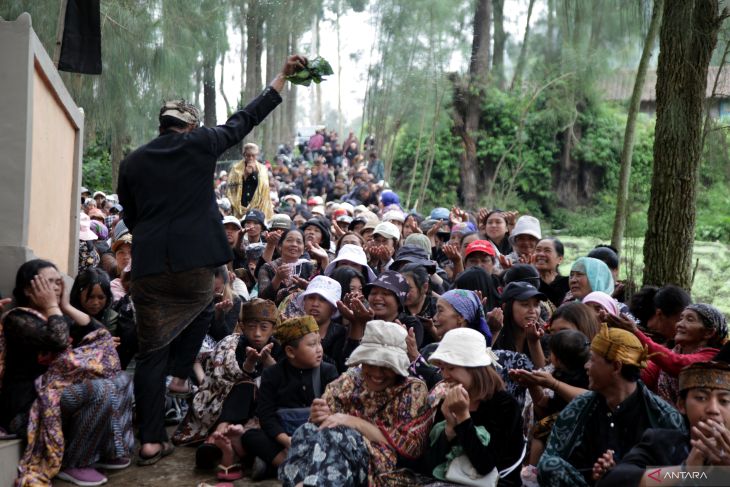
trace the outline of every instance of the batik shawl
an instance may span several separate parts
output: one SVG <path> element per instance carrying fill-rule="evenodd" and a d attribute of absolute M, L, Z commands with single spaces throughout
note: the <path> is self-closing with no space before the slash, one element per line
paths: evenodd
<path fill-rule="evenodd" d="M 208 360 L 204 361 L 204 369 L 205 377 L 197 392 L 193 398 L 192 403 L 185 418 L 175 432 L 173 442 L 178 445 L 192 443 L 204 440 L 220 416 L 224 402 L 234 386 L 238 384 L 247 382 L 254 384 L 253 380 L 246 373 L 242 371 L 236 359 L 236 350 L 241 336 L 235 333 L 224 338 L 217 344 Z"/>
<path fill-rule="evenodd" d="M 62 393 L 67 386 L 89 380 L 114 378 L 120 371 L 120 363 L 111 334 L 101 327 L 85 336 L 76 348 L 70 348 L 59 354 L 45 373 L 36 380 L 35 385 L 38 396 L 31 408 L 27 434 L 28 444 L 18 467 L 19 474 L 16 480 L 16 487 L 50 485 L 52 479 L 60 470 L 64 453 L 64 441 L 60 403 Z"/>

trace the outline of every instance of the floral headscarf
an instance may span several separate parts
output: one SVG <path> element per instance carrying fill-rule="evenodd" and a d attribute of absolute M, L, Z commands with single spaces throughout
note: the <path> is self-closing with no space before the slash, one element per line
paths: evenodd
<path fill-rule="evenodd" d="M 492 335 L 487 323 L 483 308 L 478 296 L 474 291 L 459 289 L 454 289 L 443 294 L 441 297 L 454 307 L 454 308 L 467 322 L 469 327 L 482 333 L 485 337 L 487 342 L 487 346 L 491 346 L 492 340 Z"/>

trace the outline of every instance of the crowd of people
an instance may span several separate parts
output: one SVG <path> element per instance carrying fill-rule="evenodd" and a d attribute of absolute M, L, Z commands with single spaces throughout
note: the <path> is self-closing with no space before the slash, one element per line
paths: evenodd
<path fill-rule="evenodd" d="M 647 466 L 664 465 L 673 471 L 730 464 L 730 350 L 726 317 L 712 305 L 693 302 L 687 291 L 672 285 L 639 288 L 619 279 L 620 259 L 615 249 L 601 245 L 570 263 L 568 276 L 560 273 L 565 248 L 558 238 L 544 235 L 538 218 L 502 209 L 435 208 L 423 215 L 402 207 L 399 195 L 388 187 L 372 138 L 361 143 L 352 133 L 341 144 L 333 131 L 321 130 L 293 151 L 282 145 L 274 161 L 264 161 L 255 143 L 243 144 L 242 160 L 210 179 L 218 155 L 238 141 L 279 103 L 283 76 L 221 127 L 199 128 L 197 108 L 183 102 L 168 102 L 160 112 L 160 137 L 130 154 L 121 167 L 118 196 L 86 192 L 81 206 L 78 275 L 69 287 L 52 261 L 32 260 L 19 267 L 12 299 L 4 300 L 0 344 L 0 435 L 27 440 L 16 485 L 48 485 L 54 476 L 82 486 L 106 483 L 104 470 L 127 468 L 135 455 L 138 466 L 153 465 L 182 445 L 195 447 L 195 468 L 213 470 L 222 484 L 244 478 L 278 478 L 285 486 L 446 485 L 515 486 L 645 485 Z M 281 74 L 289 74 L 302 58 L 290 57 Z M 164 426 L 178 424 L 170 439 Z"/>

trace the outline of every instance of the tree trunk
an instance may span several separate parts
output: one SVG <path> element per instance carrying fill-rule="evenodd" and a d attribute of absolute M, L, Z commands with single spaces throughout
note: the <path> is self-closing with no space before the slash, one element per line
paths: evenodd
<path fill-rule="evenodd" d="M 203 68 L 203 88 L 204 110 L 204 125 L 208 127 L 214 127 L 216 124 L 216 92 L 215 69 L 215 59 L 206 59 Z"/>
<path fill-rule="evenodd" d="M 317 125 L 324 122 L 323 121 L 322 96 L 320 84 L 316 84 L 314 88 L 314 108 L 313 112 L 314 120 L 314 124 Z M 319 9 L 316 9 L 313 20 L 312 27 L 313 45 L 315 54 L 320 52 L 320 16 Z"/>
<path fill-rule="evenodd" d="M 643 280 L 645 285 L 675 284 L 689 290 L 691 286 L 693 245 L 695 234 L 697 180 L 701 154 L 702 116 L 706 89 L 708 68 L 722 19 L 718 14 L 718 0 L 665 0 L 661 29 L 656 89 L 657 103 L 652 185 L 647 228 L 643 252 L 644 264 Z"/>
<path fill-rule="evenodd" d="M 636 121 L 640 106 L 641 96 L 646 77 L 649 62 L 661 21 L 663 4 L 663 0 L 654 0 L 652 15 L 639 64 L 631 97 L 629 104 L 622 151 L 616 210 L 613 228 L 611 244 L 620 252 L 627 219 L 629 186 L 631 171 Z"/>
<path fill-rule="evenodd" d="M 529 39 L 530 27 L 530 23 L 535 0 L 530 0 L 529 2 L 525 27 L 525 31 L 516 66 L 510 88 L 511 91 L 517 90 L 521 90 L 522 78 L 523 77 L 526 64 L 527 54 L 527 48 Z"/>
<path fill-rule="evenodd" d="M 507 34 L 504 29 L 504 0 L 493 0 L 493 12 L 494 32 L 493 45 L 492 68 L 492 75 L 497 85 L 500 89 L 504 89 L 505 82 L 504 67 L 504 61 L 505 47 L 507 39 Z"/>
<path fill-rule="evenodd" d="M 479 179 L 476 152 L 476 139 L 481 111 L 481 100 L 489 71 L 490 21 L 492 4 L 490 0 L 477 0 L 473 24 L 473 37 L 468 80 L 466 85 L 455 76 L 451 78 L 454 89 L 454 109 L 452 115 L 454 123 L 453 132 L 461 138 L 464 151 L 460 154 L 461 202 L 466 209 L 476 209 L 478 205 L 477 183 Z"/>
<path fill-rule="evenodd" d="M 259 53 L 261 41 L 260 43 L 258 24 L 259 10 L 259 0 L 248 0 L 248 7 L 246 15 L 246 31 L 247 35 L 246 52 L 246 75 L 245 96 L 243 102 L 244 105 L 256 96 L 260 88 L 260 69 L 261 57 Z M 259 74 L 258 80 L 257 73 Z"/>

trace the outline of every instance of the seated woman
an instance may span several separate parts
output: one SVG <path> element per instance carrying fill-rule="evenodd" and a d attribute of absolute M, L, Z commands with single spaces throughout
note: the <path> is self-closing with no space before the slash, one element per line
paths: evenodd
<path fill-rule="evenodd" d="M 306 485 L 368 486 L 381 487 L 392 485 L 404 476 L 395 468 L 399 457 L 415 458 L 420 456 L 426 443 L 432 415 L 427 405 L 428 389 L 421 380 L 408 377 L 408 358 L 406 352 L 406 331 L 397 324 L 377 320 L 368 322 L 360 345 L 352 354 L 347 363 L 351 368 L 327 387 L 321 399 L 315 399 L 311 406 L 310 422 L 296 430 L 292 437 L 288 457 L 279 469 L 279 477 L 285 486 Z"/>
<path fill-rule="evenodd" d="M 492 475 L 499 475 L 499 486 L 521 486 L 520 468 L 526 449 L 523 435 L 520 407 L 514 397 L 504 391 L 504 385 L 494 366 L 499 366 L 496 357 L 487 346 L 484 335 L 475 330 L 467 328 L 457 328 L 446 333 L 429 360 L 441 369 L 444 380 L 434 388 L 431 394 L 443 400 L 435 418 L 436 423 L 430 435 L 430 446 L 420 461 L 421 469 L 441 480 L 456 481 L 451 475 L 450 461 L 464 454 L 479 476 L 485 476 L 496 469 Z"/>
<path fill-rule="evenodd" d="M 673 285 L 667 285 L 660 288 L 653 286 L 644 286 L 631 297 L 629 308 L 632 315 L 636 317 L 642 329 L 647 330 L 655 341 L 663 344 L 669 348 L 674 348 L 674 337 L 676 333 L 676 325 L 680 320 L 680 314 L 691 302 L 691 297 L 684 289 Z"/>
<path fill-rule="evenodd" d="M 109 277 L 106 272 L 98 268 L 89 268 L 77 275 L 70 292 L 70 304 L 75 308 L 89 315 L 105 326 L 113 336 L 117 336 L 116 329 L 117 327 L 118 315 L 112 308 L 112 303 L 113 299 Z"/>
<path fill-rule="evenodd" d="M 263 299 L 273 300 L 278 306 L 291 293 L 302 288 L 300 287 L 314 275 L 314 267 L 310 261 L 303 258 L 305 247 L 304 235 L 299 229 L 292 229 L 283 232 L 278 245 L 281 257 L 266 263 L 261 267 L 258 273 L 258 296 Z"/>
<path fill-rule="evenodd" d="M 348 338 L 352 340 L 360 340 L 364 332 L 365 324 L 370 320 L 375 319 L 393 322 L 397 320 L 404 325 L 409 332 L 412 328 L 416 342 L 419 347 L 430 342 L 430 337 L 424 337 L 424 329 L 422 324 L 416 317 L 405 315 L 404 310 L 405 301 L 409 288 L 406 279 L 399 273 L 389 270 L 384 270 L 375 281 L 365 286 L 364 292 L 367 299 L 368 308 L 361 299 L 351 296 L 347 304 L 340 302 L 338 306 L 344 317 L 350 321 Z"/>
<path fill-rule="evenodd" d="M 494 341 L 494 348 L 509 350 L 525 354 L 537 368 L 545 367 L 546 362 L 541 340 L 544 330 L 540 320 L 540 301 L 547 299 L 545 295 L 539 292 L 535 287 L 528 283 L 520 281 L 508 283 L 503 291 L 502 296 L 502 305 L 504 317 L 502 330 Z"/>
<path fill-rule="evenodd" d="M 119 361 L 111 335 L 98 321 L 72 306 L 64 289 L 63 277 L 51 262 L 38 259 L 23 264 L 18 270 L 13 294 L 16 307 L 7 312 L 3 317 L 0 347 L 5 352 L 3 381 L 0 390 L 0 427 L 25 437 L 27 430 L 28 446 L 18 466 L 18 485 L 49 485 L 54 476 L 79 485 L 101 485 L 108 479 L 93 467 L 115 469 L 128 467 L 134 440 L 132 430 L 132 384 L 129 376 L 120 371 Z"/>
<path fill-rule="evenodd" d="M 641 372 L 641 379 L 649 388 L 672 405 L 676 405 L 679 398 L 677 377 L 684 367 L 693 363 L 712 360 L 726 341 L 728 330 L 726 319 L 721 311 L 709 304 L 697 303 L 686 307 L 680 316 L 680 320 L 676 325 L 676 333 L 674 339 L 675 347 L 670 349 L 656 343 L 639 330 L 635 323 L 630 319 L 609 317 L 612 324 L 633 332 L 642 344 L 648 348 L 649 360 L 647 367 Z"/>
<path fill-rule="evenodd" d="M 221 340 L 233 332 L 238 322 L 243 301 L 239 295 L 233 290 L 229 272 L 226 266 L 220 266 L 215 269 L 215 310 L 214 317 L 209 330 L 208 335 L 216 342 Z"/>

